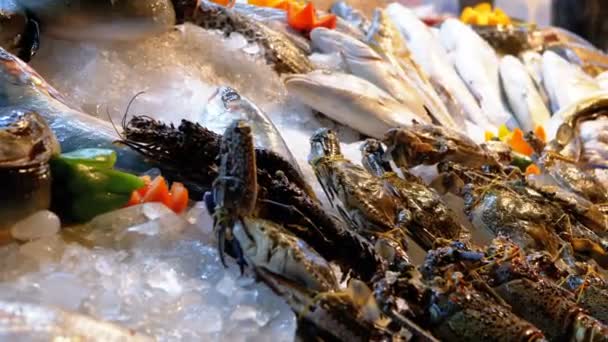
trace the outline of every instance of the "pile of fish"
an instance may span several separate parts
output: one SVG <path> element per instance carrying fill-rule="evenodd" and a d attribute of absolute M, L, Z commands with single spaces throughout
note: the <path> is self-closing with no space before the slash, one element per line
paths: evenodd
<path fill-rule="evenodd" d="M 471 27 L 455 19 L 447 19 L 437 28 L 428 26 L 409 9 L 397 3 L 376 10 L 371 20 L 341 1 L 332 6 L 336 28 L 317 27 L 305 32 L 290 27 L 284 10 L 240 4 L 227 8 L 208 1 L 122 1 L 118 6 L 84 1 L 81 7 L 62 6 L 58 0 L 42 2 L 18 0 L 2 8 L 0 44 L 0 185 L 12 191 L 0 193 L 0 242 L 28 239 L 19 228 L 36 219 L 59 220 L 39 212 L 62 207 L 67 189 L 58 184 L 57 154 L 81 148 L 105 149 L 112 153 L 87 159 L 83 151 L 69 158 L 87 161 L 86 169 L 109 163 L 118 169 L 94 174 L 120 176 L 123 182 L 89 185 L 108 199 L 149 197 L 151 183 L 133 190 L 126 183 L 138 183 L 120 172 L 142 175 L 154 167 L 163 174 L 154 178 L 185 185 L 191 201 L 200 201 L 212 216 L 220 262 L 235 261 L 242 273 L 252 274 L 285 301 L 298 317 L 298 335 L 304 339 L 358 341 L 380 340 L 467 341 L 603 341 L 608 340 L 608 216 L 607 143 L 604 131 L 608 106 L 605 54 L 558 29 L 551 32 L 568 43 L 555 44 L 541 39 L 543 30 L 527 27 Z M 337 132 L 321 127 L 310 137 L 308 163 L 317 179 L 307 179 L 269 116 L 236 89 L 219 85 L 198 123 L 182 119 L 177 126 L 140 113 L 124 118 L 118 127 L 75 108 L 26 63 L 44 42 L 44 34 L 73 39 L 94 37 L 109 40 L 113 24 L 126 22 L 124 40 L 153 35 L 185 22 L 228 36 L 236 32 L 259 47 L 258 56 L 281 76 L 289 95 L 329 118 L 362 133 L 360 163 L 344 156 Z M 0 302 L 0 336 L 30 339 L 148 340 L 138 333 L 61 310 L 22 303 Z M 502 137 L 501 131 L 519 131 L 529 153 L 525 155 Z M 156 200 L 173 206 L 174 192 Z M 415 171 L 425 167 L 433 172 L 423 180 Z M 311 182 L 317 182 L 323 192 L 316 194 Z"/>

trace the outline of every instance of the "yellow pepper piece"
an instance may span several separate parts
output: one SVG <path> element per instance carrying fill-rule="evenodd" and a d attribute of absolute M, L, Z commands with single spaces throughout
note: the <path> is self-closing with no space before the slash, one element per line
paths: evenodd
<path fill-rule="evenodd" d="M 498 132 L 498 136 L 501 141 L 503 141 L 511 135 L 511 133 L 505 124 L 503 124 L 499 127 Z"/>
<path fill-rule="evenodd" d="M 484 135 L 485 137 L 485 141 L 490 141 L 494 139 L 495 137 L 495 136 L 492 132 L 488 131 L 485 131 Z"/>
<path fill-rule="evenodd" d="M 480 12 L 485 12 L 487 13 L 492 12 L 492 7 L 490 3 L 485 2 L 483 3 L 477 4 L 474 8 L 475 11 Z"/>
<path fill-rule="evenodd" d="M 498 24 L 507 25 L 511 23 L 510 17 L 502 10 L 499 8 L 495 8 L 494 11 L 494 16 L 496 19 L 498 23 Z"/>
<path fill-rule="evenodd" d="M 462 11 L 460 19 L 463 22 L 468 24 L 476 22 L 477 14 L 477 12 L 471 7 L 467 7 Z"/>
<path fill-rule="evenodd" d="M 510 19 L 505 12 L 498 8 L 492 9 L 491 3 L 482 3 L 472 7 L 465 7 L 462 12 L 460 17 L 461 21 L 468 24 L 479 25 L 506 25 L 511 23 Z"/>

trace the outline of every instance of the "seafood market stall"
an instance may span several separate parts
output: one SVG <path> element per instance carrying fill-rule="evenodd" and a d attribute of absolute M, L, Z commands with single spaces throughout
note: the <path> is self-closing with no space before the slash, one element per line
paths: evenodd
<path fill-rule="evenodd" d="M 74 7 L 63 1 L 14 0 L 3 2 L 0 14 L 0 341 L 291 341 L 298 340 L 345 341 L 604 341 L 608 339 L 608 182 L 607 165 L 608 56 L 581 37 L 557 27 L 540 26 L 511 17 L 500 8 L 483 3 L 451 15 L 389 1 L 347 2 L 159 0 L 81 1 Z"/>

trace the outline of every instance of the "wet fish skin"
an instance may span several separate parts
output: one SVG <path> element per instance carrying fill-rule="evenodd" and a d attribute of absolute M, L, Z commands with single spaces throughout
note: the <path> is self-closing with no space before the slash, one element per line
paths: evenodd
<path fill-rule="evenodd" d="M 406 46 L 395 24 L 389 16 L 384 10 L 377 8 L 374 12 L 373 19 L 367 32 L 365 41 L 372 46 L 390 62 L 406 83 L 411 84 L 418 90 L 418 94 L 424 103 L 427 110 L 435 122 L 443 126 L 455 129 L 462 126 L 464 118 L 458 116 L 459 112 L 454 113 L 457 117 L 453 117 L 440 97 L 435 90 L 431 81 L 416 61 L 411 58 L 411 52 Z"/>
<path fill-rule="evenodd" d="M 599 85 L 593 78 L 588 75 L 579 67 L 567 61 L 554 52 L 550 51 L 545 51 L 542 56 L 542 73 L 543 85 L 547 92 L 550 99 L 552 112 L 557 112 L 601 89 Z"/>
<path fill-rule="evenodd" d="M 474 96 L 490 122 L 497 127 L 505 123 L 511 128 L 516 127 L 517 123 L 515 119 L 505 106 L 501 97 L 498 64 L 498 58 L 494 50 L 476 33 L 469 27 L 456 19 L 447 19 L 440 28 L 440 39 L 458 73 Z"/>
<path fill-rule="evenodd" d="M 316 28 L 311 33 L 311 40 L 314 47 L 324 53 L 329 54 L 337 53 L 341 55 L 348 71 L 355 76 L 362 78 L 374 84 L 386 92 L 407 107 L 414 113 L 422 116 L 426 114 L 425 105 L 421 99 L 421 95 L 415 85 L 403 78 L 395 69 L 391 64 L 386 61 L 370 47 L 362 42 L 345 34 L 324 28 Z"/>
<path fill-rule="evenodd" d="M 191 18 L 186 18 L 187 21 L 208 30 L 219 30 L 227 35 L 233 32 L 239 33 L 245 37 L 249 43 L 258 43 L 263 49 L 264 57 L 267 62 L 272 65 L 279 74 L 298 73 L 306 73 L 314 69 L 312 64 L 303 50 L 298 47 L 288 38 L 283 34 L 273 30 L 262 23 L 230 9 L 202 0 L 196 9 Z"/>
<path fill-rule="evenodd" d="M 451 62 L 447 53 L 436 36 L 427 25 L 420 20 L 412 11 L 397 3 L 392 3 L 386 7 L 386 12 L 398 28 L 402 38 L 406 41 L 407 45 L 411 52 L 411 57 L 429 77 L 437 93 L 449 104 L 450 112 L 458 122 L 455 112 L 461 110 L 474 124 L 490 130 L 491 125 L 467 87 L 458 75 Z"/>
<path fill-rule="evenodd" d="M 154 339 L 136 332 L 107 322 L 96 320 L 87 316 L 41 305 L 17 302 L 0 301 L 0 339 L 10 341 L 51 341 L 60 340 L 64 341 L 115 342 L 152 342 Z"/>
<path fill-rule="evenodd" d="M 0 47 L 0 116 L 15 112 L 23 112 L 34 111 L 41 115 L 47 122 L 57 138 L 64 152 L 87 147 L 113 148 L 118 154 L 117 167 L 127 170 L 138 172 L 145 171 L 150 168 L 140 155 L 130 149 L 113 145 L 113 142 L 119 138 L 118 134 L 110 123 L 81 112 L 70 107 L 60 93 L 51 86 L 29 66 Z"/>
<path fill-rule="evenodd" d="M 525 66 L 527 71 L 529 75 L 532 79 L 546 107 L 549 109 L 551 108 L 550 100 L 548 95 L 543 85 L 542 76 L 542 55 L 535 51 L 525 51 L 519 54 L 519 58 Z"/>
<path fill-rule="evenodd" d="M 501 83 L 511 109 L 516 116 L 520 126 L 525 131 L 532 131 L 538 126 L 543 126 L 550 118 L 550 114 L 543 101 L 525 67 L 518 58 L 510 55 L 505 55 L 501 60 L 499 68 L 500 71 Z"/>
<path fill-rule="evenodd" d="M 388 129 L 411 124 L 414 120 L 420 122 L 431 123 L 430 116 L 418 116 L 410 111 L 387 93 L 366 80 L 344 73 L 317 70 L 307 74 L 289 75 L 284 77 L 284 81 L 289 93 L 297 99 L 334 120 L 348 126 L 370 137 L 381 138 Z"/>
<path fill-rule="evenodd" d="M 339 18 L 338 22 L 342 22 L 345 23 L 345 28 L 341 29 L 340 32 L 348 33 L 352 36 L 358 39 L 362 39 L 370 25 L 369 19 L 362 13 L 345 2 L 347 1 L 337 1 L 330 7 L 330 12 Z"/>
<path fill-rule="evenodd" d="M 221 135 L 225 130 L 234 120 L 241 119 L 246 120 L 251 127 L 256 147 L 270 150 L 277 153 L 283 157 L 288 161 L 299 171 L 298 164 L 278 130 L 267 114 L 263 111 L 251 101 L 238 93 L 235 89 L 225 86 L 220 86 L 210 99 L 206 109 L 200 118 L 201 124 L 205 127 Z"/>

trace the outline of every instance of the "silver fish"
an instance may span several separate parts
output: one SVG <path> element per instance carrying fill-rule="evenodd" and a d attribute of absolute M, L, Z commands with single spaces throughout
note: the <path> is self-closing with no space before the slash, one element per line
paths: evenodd
<path fill-rule="evenodd" d="M 488 129 L 492 126 L 454 68 L 445 50 L 437 37 L 426 24 L 419 19 L 412 11 L 397 3 L 393 3 L 386 7 L 386 12 L 398 28 L 402 38 L 406 41 L 407 45 L 411 52 L 411 57 L 429 77 L 439 95 L 444 97 L 452 114 L 456 111 L 462 110 L 468 119 L 482 128 Z"/>
<path fill-rule="evenodd" d="M 500 85 L 498 68 L 499 64 L 498 58 L 493 48 L 468 26 L 456 19 L 447 19 L 442 25 L 440 31 L 440 39 L 458 73 L 479 103 L 481 108 L 491 123 L 496 127 L 505 124 L 512 128 L 517 126 L 517 122 L 511 113 L 506 108 L 501 97 Z"/>
<path fill-rule="evenodd" d="M 151 0 L 147 1 L 135 0 L 84 0 L 76 1 L 54 0 L 16 0 L 19 4 L 38 19 L 47 34 L 63 39 L 69 39 L 88 40 L 92 39 L 111 40 L 126 40 L 139 39 L 147 35 L 151 35 L 166 31 L 175 24 L 175 14 L 171 0 Z"/>
<path fill-rule="evenodd" d="M 421 98 L 433 119 L 441 125 L 454 129 L 462 126 L 464 119 L 461 112 L 455 112 L 453 117 L 438 94 L 435 90 L 432 82 L 419 65 L 412 59 L 410 50 L 406 47 L 400 34 L 395 24 L 385 11 L 378 8 L 374 10 L 374 15 L 369 29 L 366 33 L 366 42 L 377 49 L 388 61 L 392 63 L 395 69 L 408 84 L 412 84 L 418 90 L 417 93 Z"/>
<path fill-rule="evenodd" d="M 36 342 L 51 341 L 124 342 L 150 342 L 154 339 L 131 330 L 107 322 L 96 320 L 87 316 L 41 305 L 6 301 L 0 301 L 0 340 L 7 341 L 25 341 Z"/>
<path fill-rule="evenodd" d="M 370 25 L 369 19 L 361 12 L 351 6 L 345 1 L 337 1 L 330 7 L 330 12 L 334 14 L 348 25 L 351 28 L 347 31 L 345 30 L 341 30 L 342 32 L 349 33 L 356 38 L 363 38 L 364 34 L 368 29 Z"/>
<path fill-rule="evenodd" d="M 594 92 L 601 90 L 600 86 L 596 83 L 594 79 L 588 75 L 578 66 L 570 63 L 552 51 L 544 51 L 542 58 L 542 72 L 543 84 L 549 96 L 551 104 L 551 111 L 556 112 L 563 109 Z"/>
<path fill-rule="evenodd" d="M 579 66 L 590 75 L 595 76 L 607 70 L 608 70 L 608 55 L 594 47 L 573 43 L 564 43 L 560 44 L 552 44 L 547 47 L 546 50 L 553 51 L 570 62 Z"/>
<path fill-rule="evenodd" d="M 501 84 L 506 95 L 511 109 L 516 116 L 521 128 L 525 131 L 532 131 L 538 126 L 543 126 L 550 118 L 550 114 L 527 71 L 525 67 L 518 58 L 510 55 L 506 55 L 501 60 L 499 69 L 500 69 Z"/>
<path fill-rule="evenodd" d="M 287 15 L 286 11 L 280 9 L 250 5 L 243 3 L 235 3 L 232 10 L 259 22 L 263 23 L 272 29 L 282 33 L 294 43 L 298 48 L 302 49 L 305 53 L 310 54 L 311 52 L 310 41 L 299 32 L 290 27 L 287 22 Z"/>
<path fill-rule="evenodd" d="M 259 44 L 263 51 L 263 55 L 268 63 L 273 66 L 276 72 L 280 74 L 289 73 L 305 73 L 313 70 L 313 66 L 305 52 L 282 33 L 274 30 L 262 23 L 238 12 L 204 0 L 198 2 L 198 6 L 194 12 L 191 18 L 186 18 L 187 21 L 208 30 L 219 30 L 227 35 L 233 32 L 239 33 L 245 37 L 249 43 L 255 43 Z"/>
<path fill-rule="evenodd" d="M 362 78 L 374 84 L 389 94 L 397 100 L 406 106 L 417 115 L 426 115 L 425 105 L 421 99 L 421 95 L 414 84 L 409 83 L 396 70 L 391 64 L 386 61 L 370 47 L 362 42 L 345 34 L 324 28 L 316 28 L 311 33 L 311 39 L 313 47 L 326 54 L 340 53 L 343 58 L 347 70 L 352 74 Z"/>
<path fill-rule="evenodd" d="M 47 122 L 57 138 L 64 152 L 86 147 L 97 147 L 114 149 L 118 154 L 117 167 L 133 171 L 144 171 L 150 168 L 140 155 L 125 147 L 114 146 L 113 141 L 117 140 L 119 136 L 115 129 L 110 123 L 91 116 L 69 107 L 62 95 L 51 86 L 38 74 L 26 64 L 13 55 L 0 48 L 0 115 L 7 115 L 11 113 L 36 112 L 42 116 Z"/>
<path fill-rule="evenodd" d="M 246 120 L 250 126 L 255 139 L 256 147 L 267 149 L 275 152 L 279 154 L 287 160 L 297 169 L 298 165 L 294 157 L 276 127 L 265 112 L 264 112 L 251 101 L 238 93 L 235 89 L 225 86 L 220 86 L 210 98 L 206 108 L 200 118 L 202 125 L 211 130 L 221 135 L 225 130 L 234 120 L 241 119 Z"/>
<path fill-rule="evenodd" d="M 551 108 L 550 100 L 546 91 L 543 85 L 542 76 L 542 56 L 539 52 L 529 50 L 523 52 L 518 56 L 526 68 L 529 75 L 532 79 L 545 105 L 548 109 Z"/>
<path fill-rule="evenodd" d="M 297 99 L 334 120 L 348 126 L 370 137 L 381 138 L 388 129 L 410 124 L 414 121 L 430 123 L 431 119 L 427 115 L 419 116 L 413 113 L 384 91 L 366 80 L 344 73 L 317 70 L 307 74 L 289 75 L 283 78 L 289 93 Z"/>

